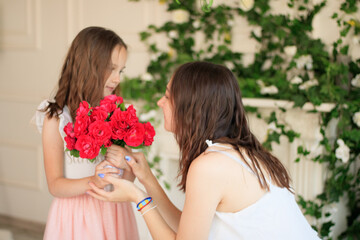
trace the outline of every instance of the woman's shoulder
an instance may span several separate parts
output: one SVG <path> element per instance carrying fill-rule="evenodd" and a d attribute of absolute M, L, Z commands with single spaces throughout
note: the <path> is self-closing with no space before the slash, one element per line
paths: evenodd
<path fill-rule="evenodd" d="M 204 152 L 192 161 L 192 162 L 189 169 L 189 174 L 192 174 L 196 176 L 205 177 L 207 176 L 212 178 L 217 177 L 222 178 L 227 175 L 227 171 L 228 172 L 231 170 L 232 166 L 232 162 L 227 160 L 225 155 L 224 155 L 219 152 Z"/>

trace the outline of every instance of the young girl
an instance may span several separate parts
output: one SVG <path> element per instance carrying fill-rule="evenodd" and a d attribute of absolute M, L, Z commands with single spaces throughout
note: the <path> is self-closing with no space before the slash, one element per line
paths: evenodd
<path fill-rule="evenodd" d="M 204 62 L 195 62 L 182 65 L 177 70 L 168 84 L 165 96 L 159 100 L 158 105 L 163 109 L 165 129 L 174 133 L 180 149 L 180 186 L 185 192 L 185 204 L 182 212 L 172 204 L 151 172 L 144 156 L 140 153 L 133 154 L 120 147 L 112 146 L 112 158 L 108 160 L 116 165 L 125 157 L 134 174 L 145 187 L 146 193 L 129 181 L 106 175 L 104 179 L 114 184 L 115 190 L 111 192 L 106 192 L 90 183 L 93 190 L 88 193 L 99 199 L 110 201 L 131 201 L 137 203 L 138 209 L 142 214 L 154 239 L 179 239 L 194 240 L 207 239 L 228 240 L 237 239 L 260 240 L 265 239 L 288 240 L 319 239 L 300 211 L 289 183 L 289 175 L 279 160 L 264 149 L 249 129 L 237 80 L 230 70 L 222 66 Z"/>
<path fill-rule="evenodd" d="M 98 187 L 104 188 L 107 184 L 98 176 L 107 173 L 119 173 L 119 169 L 106 167 L 109 163 L 103 160 L 99 154 L 94 164 L 85 159 L 72 157 L 66 149 L 64 142 L 64 126 L 70 122 L 74 122 L 76 111 L 81 101 L 87 101 L 92 106 L 96 106 L 104 96 L 112 94 L 117 88 L 120 81 L 120 75 L 125 67 L 127 56 L 127 46 L 119 36 L 112 31 L 99 27 L 89 27 L 82 30 L 73 41 L 66 57 L 61 73 L 56 94 L 54 100 L 46 100 L 41 103 L 36 114 L 36 123 L 42 135 L 44 162 L 49 191 L 55 197 L 50 208 L 44 238 L 54 240 L 108 239 L 127 240 L 138 239 L 137 227 L 130 203 L 110 203 L 97 200 L 85 193 L 89 188 L 88 181 L 94 182 Z M 125 171 L 124 178 L 133 181 L 134 177 L 130 171 Z"/>

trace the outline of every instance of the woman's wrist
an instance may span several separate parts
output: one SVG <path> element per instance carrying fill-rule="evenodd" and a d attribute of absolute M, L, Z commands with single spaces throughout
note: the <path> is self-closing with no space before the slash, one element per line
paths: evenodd
<path fill-rule="evenodd" d="M 137 204 L 143 200 L 144 199 L 148 197 L 149 197 L 147 193 L 142 190 L 138 188 L 138 189 L 135 193 L 133 200 L 133 202 Z"/>
<path fill-rule="evenodd" d="M 141 184 L 147 189 L 154 185 L 157 181 L 156 177 L 153 175 L 151 171 L 150 172 L 146 178 L 142 179 L 138 179 Z"/>

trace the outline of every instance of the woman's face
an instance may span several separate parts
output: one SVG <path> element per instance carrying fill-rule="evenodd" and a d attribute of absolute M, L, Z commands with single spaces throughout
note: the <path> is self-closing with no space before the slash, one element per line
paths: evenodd
<path fill-rule="evenodd" d="M 164 116 L 164 126 L 165 130 L 170 131 L 168 132 L 173 132 L 173 107 L 170 98 L 169 92 L 171 81 L 171 79 L 167 85 L 165 94 L 157 103 L 160 108 L 162 108 Z"/>
<path fill-rule="evenodd" d="M 119 84 L 120 82 L 120 76 L 122 72 L 125 67 L 125 65 L 127 58 L 127 52 L 125 48 L 126 47 L 120 47 L 122 46 L 118 45 L 113 49 L 111 56 L 111 63 L 109 71 L 111 73 L 105 81 L 104 90 L 103 94 L 106 96 L 113 94 L 114 91 Z"/>

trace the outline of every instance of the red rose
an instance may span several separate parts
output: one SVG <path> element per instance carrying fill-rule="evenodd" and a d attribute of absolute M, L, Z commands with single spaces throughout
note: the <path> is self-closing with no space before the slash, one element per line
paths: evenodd
<path fill-rule="evenodd" d="M 111 95 L 105 96 L 103 100 L 102 101 L 101 99 L 100 106 L 102 102 L 105 103 L 103 102 L 108 102 L 116 104 L 120 104 L 123 103 L 123 98 L 119 96 L 112 94 L 114 95 Z"/>
<path fill-rule="evenodd" d="M 124 138 L 125 143 L 130 146 L 136 147 L 142 144 L 144 140 L 144 127 L 142 123 L 136 123 L 128 130 L 126 135 Z"/>
<path fill-rule="evenodd" d="M 104 110 L 109 113 L 113 112 L 117 107 L 117 105 L 121 104 L 123 102 L 123 98 L 115 95 L 109 95 L 104 98 L 104 99 L 100 101 L 100 108 Z"/>
<path fill-rule="evenodd" d="M 77 137 L 81 135 L 87 134 L 88 132 L 88 127 L 90 123 L 90 117 L 87 115 L 83 115 L 81 116 L 77 116 L 75 120 L 74 129 L 75 136 Z"/>
<path fill-rule="evenodd" d="M 114 139 L 123 140 L 124 138 L 127 134 L 127 129 L 125 128 L 126 129 L 122 128 L 114 128 L 113 126 L 112 131 L 112 139 Z"/>
<path fill-rule="evenodd" d="M 64 139 L 66 143 L 66 148 L 70 150 L 76 149 L 75 148 L 75 144 L 76 142 L 75 138 L 71 138 L 73 137 L 66 136 Z"/>
<path fill-rule="evenodd" d="M 108 102 L 104 103 L 101 103 L 101 105 L 99 107 L 108 113 L 109 113 L 113 112 L 116 108 L 117 107 L 116 104 Z"/>
<path fill-rule="evenodd" d="M 144 145 L 147 146 L 151 145 L 154 140 L 155 139 L 153 139 L 155 135 L 155 131 L 153 127 L 150 123 L 151 122 L 148 122 L 142 125 L 144 125 Z"/>
<path fill-rule="evenodd" d="M 88 115 L 88 114 L 90 111 L 90 107 L 88 102 L 84 101 L 82 101 L 79 105 L 78 110 L 77 108 L 76 114 L 77 116 L 84 115 Z"/>
<path fill-rule="evenodd" d="M 98 121 L 98 120 L 103 121 L 105 121 L 106 120 L 108 116 L 108 112 L 105 110 L 99 107 L 95 107 L 92 112 L 90 116 L 91 122 Z"/>
<path fill-rule="evenodd" d="M 70 122 L 64 127 L 64 131 L 66 135 L 72 138 L 76 137 L 75 136 L 73 124 Z"/>
<path fill-rule="evenodd" d="M 125 111 L 121 111 L 121 109 L 120 108 L 116 108 L 110 119 L 110 121 L 112 125 L 113 128 L 122 128 L 124 129 L 128 127 L 128 125 L 126 121 L 127 115 L 126 117 L 127 113 Z"/>
<path fill-rule="evenodd" d="M 113 133 L 112 136 L 113 139 L 117 139 L 122 140 L 126 134 L 128 128 L 128 124 L 126 122 L 126 112 L 121 110 L 120 108 L 116 108 L 114 112 L 110 119 L 110 125 Z"/>
<path fill-rule="evenodd" d="M 99 121 L 95 121 L 89 125 L 89 135 L 93 137 L 96 141 L 99 146 L 101 146 L 104 144 L 111 138 L 112 134 L 111 128 L 107 122 Z"/>
<path fill-rule="evenodd" d="M 86 135 L 82 135 L 78 137 L 78 138 L 75 145 L 75 149 L 78 150 L 81 158 L 94 159 L 99 153 L 100 148 L 97 143 L 95 139 L 93 137 Z"/>
<path fill-rule="evenodd" d="M 133 106 L 134 105 L 130 105 L 127 109 L 126 111 L 126 115 L 125 116 L 127 124 L 130 126 L 135 125 L 133 124 L 138 123 L 138 117 L 136 115 L 136 111 Z"/>
<path fill-rule="evenodd" d="M 112 145 L 112 141 L 109 139 L 104 143 L 104 147 L 108 148 L 109 147 Z"/>

